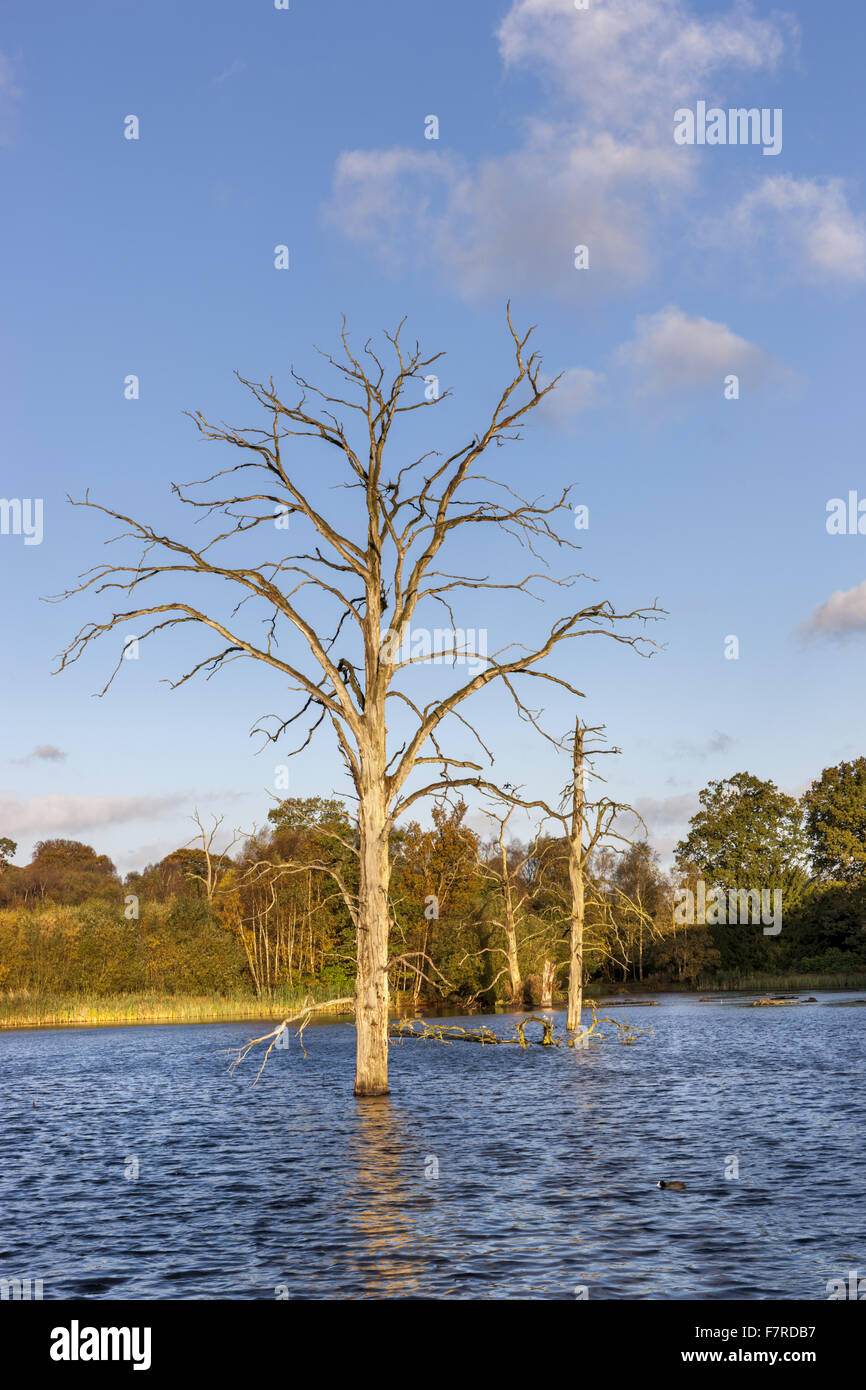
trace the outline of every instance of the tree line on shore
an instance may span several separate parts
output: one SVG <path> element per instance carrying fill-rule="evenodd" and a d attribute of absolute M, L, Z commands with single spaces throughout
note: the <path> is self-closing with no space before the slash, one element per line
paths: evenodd
<path fill-rule="evenodd" d="M 231 853 L 215 849 L 216 829 L 122 880 L 108 857 L 75 840 L 55 839 L 38 843 L 29 865 L 14 865 L 15 842 L 0 838 L 0 991 L 63 995 L 136 992 L 252 994 L 266 1000 L 287 989 L 349 994 L 354 985 L 356 931 L 344 899 L 358 890 L 357 828 L 341 800 L 317 798 L 281 800 L 269 813 L 267 825 Z M 708 784 L 667 874 L 645 839 L 597 845 L 587 861 L 583 961 L 585 983 L 689 986 L 754 973 L 858 975 L 866 972 L 866 757 L 826 769 L 799 801 L 746 772 Z M 524 840 L 511 833 L 514 806 L 490 811 L 486 836 L 470 826 L 462 799 L 434 804 L 429 826 L 413 821 L 391 833 L 389 983 L 394 994 L 415 1005 L 448 998 L 469 1008 L 501 1003 L 546 1007 L 560 999 L 569 965 L 570 888 L 565 840 L 545 824 Z M 684 887 L 781 891 L 782 931 L 766 935 L 759 921 L 683 920 L 677 909 Z"/>

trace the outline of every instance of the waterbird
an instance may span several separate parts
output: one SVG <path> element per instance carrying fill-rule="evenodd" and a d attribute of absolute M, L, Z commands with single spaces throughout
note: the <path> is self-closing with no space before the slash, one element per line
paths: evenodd
<path fill-rule="evenodd" d="M 660 1188 L 664 1190 L 678 1190 L 676 1191 L 686 1190 L 686 1184 L 679 1181 L 667 1182 L 660 1180 L 657 1185 Z"/>

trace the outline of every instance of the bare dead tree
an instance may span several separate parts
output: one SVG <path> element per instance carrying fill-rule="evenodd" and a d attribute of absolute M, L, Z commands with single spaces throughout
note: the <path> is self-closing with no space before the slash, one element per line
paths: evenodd
<path fill-rule="evenodd" d="M 524 982 L 520 959 L 520 949 L 545 932 L 541 931 L 530 934 L 522 930 L 529 911 L 529 896 L 524 873 L 537 854 L 538 835 L 515 860 L 506 837 L 509 820 L 515 808 L 513 803 L 504 814 L 488 813 L 495 822 L 497 829 L 492 847 L 494 852 L 488 860 L 482 857 L 480 845 L 475 869 L 481 879 L 494 886 L 501 903 L 502 917 L 488 917 L 487 921 L 502 932 L 504 945 L 483 947 L 472 955 L 492 954 L 504 958 L 505 964 L 488 987 L 492 988 L 507 970 L 511 1001 L 518 1004 L 523 998 Z"/>
<path fill-rule="evenodd" d="M 222 876 L 231 864 L 230 856 L 233 848 L 243 837 L 243 832 L 235 826 L 231 839 L 222 851 L 217 852 L 214 847 L 216 838 L 221 829 L 224 817 L 212 814 L 213 825 L 210 829 L 206 828 L 196 807 L 192 818 L 199 831 L 188 844 L 201 844 L 205 865 L 204 873 L 190 873 L 189 877 L 202 883 L 204 887 L 208 903 L 212 902 L 218 885 Z"/>
<path fill-rule="evenodd" d="M 661 939 L 662 933 L 639 888 L 631 893 L 615 882 L 603 881 L 596 896 L 600 912 L 601 925 L 609 939 L 603 944 L 594 947 L 610 961 L 621 968 L 625 980 L 633 963 L 631 939 L 636 931 L 639 968 L 638 979 L 643 980 L 643 959 L 644 939 L 656 941 Z"/>
<path fill-rule="evenodd" d="M 540 357 L 514 327 L 507 311 L 515 365 L 492 411 L 470 440 L 444 456 L 431 448 L 389 474 L 385 455 L 393 427 L 408 414 L 440 405 L 451 393 L 428 389 L 438 358 L 403 346 L 403 323 L 385 337 L 395 362 L 389 372 L 369 342 L 356 356 L 343 321 L 340 358 L 320 354 L 343 381 L 344 396 L 316 386 L 291 369 L 298 400 L 287 404 L 273 386 L 238 378 L 265 413 L 265 428 L 211 424 L 199 411 L 190 416 L 203 438 L 236 448 L 239 461 L 194 484 L 172 485 L 175 496 L 207 522 L 219 517 L 208 540 L 193 545 L 85 497 L 75 505 L 94 507 L 123 526 L 120 536 L 143 547 L 133 563 L 106 563 L 86 572 L 68 593 L 124 594 L 132 603 L 82 627 L 60 658 L 59 670 L 71 665 L 100 637 L 148 619 L 138 641 L 175 629 L 211 631 L 221 640 L 218 649 L 192 662 L 171 688 L 245 657 L 266 664 L 301 698 L 292 715 L 268 716 L 253 727 L 275 742 L 298 720 L 306 731 L 295 753 L 303 751 L 323 722 L 331 725 L 357 797 L 359 886 L 346 900 L 357 930 L 355 1093 L 380 1095 L 388 1090 L 389 834 L 397 818 L 416 801 L 452 786 L 474 784 L 483 764 L 442 749 L 445 721 L 472 736 L 485 759 L 493 760 L 477 729 L 460 713 L 464 703 L 498 681 L 524 717 L 535 718 L 517 684 L 527 677 L 549 682 L 579 697 L 580 689 L 545 664 L 560 643 L 599 635 L 644 652 L 643 642 L 627 625 L 656 616 L 656 605 L 620 613 L 608 601 L 593 601 L 557 619 L 531 649 L 512 643 L 490 656 L 457 644 L 452 603 L 462 592 L 513 591 L 539 599 L 531 585 L 540 579 L 564 589 L 587 576 L 531 573 L 514 583 L 440 568 L 451 541 L 470 536 L 476 556 L 485 527 L 517 541 L 543 566 L 542 547 L 577 547 L 553 528 L 558 512 L 569 512 L 569 488 L 549 504 L 519 496 L 500 479 L 478 472 L 477 463 L 490 449 L 520 438 L 517 427 L 555 387 L 559 378 L 542 385 Z M 424 658 L 400 649 L 421 608 L 445 608 L 455 632 L 453 666 L 467 656 L 477 668 L 443 697 L 421 704 L 404 687 L 405 670 Z M 316 482 L 356 490 L 357 512 L 314 502 Z M 309 549 L 275 556 L 272 549 L 290 522 L 311 538 Z M 237 553 L 249 531 L 271 528 L 264 556 Z M 316 469 L 304 470 L 298 456 L 299 441 L 312 441 L 323 450 Z M 435 780 L 416 786 L 416 769 L 436 766 Z M 347 411 L 359 426 L 358 446 L 343 422 Z M 389 740 L 398 708 L 407 727 Z M 225 612 L 224 597 L 233 593 L 238 601 Z M 181 585 L 194 580 L 195 602 Z M 102 695 L 120 668 L 122 653 Z"/>
<path fill-rule="evenodd" d="M 484 783 L 479 783 L 482 789 L 497 796 L 506 796 L 513 806 L 520 806 L 527 810 L 542 810 L 545 819 L 558 823 L 563 833 L 569 884 L 568 914 L 569 920 L 568 994 L 566 1027 L 569 1032 L 582 1028 L 587 874 L 589 861 L 599 845 L 608 842 L 629 843 L 628 837 L 613 828 L 623 814 L 633 815 L 642 826 L 643 820 L 634 808 L 606 797 L 589 800 L 586 794 L 586 775 L 602 780 L 600 775 L 586 765 L 592 758 L 604 753 L 617 753 L 619 749 L 605 749 L 596 743 L 588 748 L 586 743 L 587 735 L 599 735 L 602 728 L 582 725 L 578 716 L 573 735 L 568 743 L 551 739 L 559 749 L 569 747 L 572 760 L 572 774 L 557 808 L 540 799 L 528 801 L 518 796 L 515 789 L 505 792 Z"/>

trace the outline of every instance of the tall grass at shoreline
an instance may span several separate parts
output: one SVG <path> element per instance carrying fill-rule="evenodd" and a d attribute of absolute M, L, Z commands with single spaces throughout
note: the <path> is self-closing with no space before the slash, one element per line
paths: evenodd
<path fill-rule="evenodd" d="M 72 996 L 42 995 L 21 991 L 0 996 L 0 1030 L 33 1027 L 132 1025 L 154 1023 L 193 1023 L 209 1021 L 281 1018 L 300 1009 L 306 1000 L 320 1005 L 336 997 L 332 987 L 313 983 L 305 990 L 280 989 L 270 998 L 258 998 L 248 993 L 168 995 L 154 992 L 107 995 L 83 994 Z M 652 986 L 635 982 L 613 989 L 594 983 L 587 988 L 587 997 L 613 994 L 722 992 L 781 993 L 820 991 L 866 990 L 866 974 L 804 974 L 776 975 L 756 974 L 732 974 L 685 985 L 670 982 Z M 554 1008 L 562 1008 L 564 1001 L 556 995 Z M 347 1013 L 345 1007 L 334 1012 Z"/>
<path fill-rule="evenodd" d="M 259 999 L 249 994 L 206 995 L 123 994 L 102 996 L 85 994 L 69 997 L 48 995 L 36 996 L 26 992 L 0 997 L 0 1029 L 10 1028 L 161 1023 L 189 1023 L 236 1019 L 285 1017 L 289 1013 L 298 1011 L 306 1001 L 325 1003 L 334 993 L 326 987 L 314 985 L 305 990 L 278 990 L 272 997 Z"/>

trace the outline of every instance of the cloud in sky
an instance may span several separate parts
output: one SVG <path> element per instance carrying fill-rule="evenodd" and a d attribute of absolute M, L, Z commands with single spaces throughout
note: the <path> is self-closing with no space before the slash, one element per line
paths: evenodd
<path fill-rule="evenodd" d="M 774 254 L 783 258 L 788 268 L 800 277 L 806 276 L 814 281 L 859 282 L 866 279 L 866 219 L 850 209 L 844 180 L 836 178 L 821 180 L 794 177 L 788 173 L 769 176 L 740 200 L 720 229 L 724 236 L 735 236 L 739 245 L 755 247 L 762 242 L 770 242 Z"/>
<path fill-rule="evenodd" d="M 553 425 L 559 427 L 567 427 L 582 411 L 594 408 L 604 403 L 606 383 L 605 375 L 582 367 L 572 367 L 564 370 L 556 387 L 543 401 L 539 407 L 539 415 Z"/>
<path fill-rule="evenodd" d="M 644 280 L 653 263 L 645 201 L 654 201 L 662 189 L 687 181 L 687 167 L 674 146 L 648 149 L 618 141 L 607 133 L 580 138 L 548 124 L 535 121 L 521 149 L 500 159 L 482 160 L 476 168 L 456 156 L 402 149 L 345 152 L 338 158 L 328 218 L 354 239 L 366 243 L 387 263 L 407 263 L 416 258 L 419 244 L 432 253 L 459 292 L 469 299 L 495 292 L 582 285 L 581 272 L 572 269 L 573 245 L 588 245 L 593 278 L 615 278 L 620 288 Z"/>
<path fill-rule="evenodd" d="M 715 731 L 708 738 L 701 742 L 683 739 L 676 742 L 675 747 L 675 757 L 680 758 L 689 758 L 702 760 L 719 753 L 724 753 L 733 745 L 734 741 L 732 737 L 723 731 Z"/>
<path fill-rule="evenodd" d="M 691 818 L 701 807 L 697 793 L 690 792 L 659 798 L 647 797 L 637 798 L 633 803 L 634 808 L 643 819 L 644 825 L 633 815 L 623 813 L 617 820 L 617 830 L 634 840 L 647 838 L 651 846 L 660 856 L 664 864 L 672 861 L 674 848 Z"/>
<path fill-rule="evenodd" d="M 50 762 L 55 763 L 65 761 L 68 755 L 65 751 L 52 744 L 41 744 L 34 747 L 30 753 L 24 757 L 10 760 L 13 764 L 22 765 L 28 765 L 35 761 Z"/>
<path fill-rule="evenodd" d="M 697 793 L 684 793 L 658 799 L 649 797 L 638 798 L 634 803 L 634 807 L 644 819 L 650 831 L 675 827 L 684 826 L 701 807 Z"/>
<path fill-rule="evenodd" d="M 780 370 L 772 357 L 733 332 L 727 325 L 698 316 L 691 316 L 675 306 L 669 306 L 656 313 L 636 318 L 634 338 L 617 349 L 616 360 L 632 369 L 639 394 L 658 394 L 689 389 L 716 386 L 720 391 L 724 377 L 733 372 L 753 385 L 759 384 L 778 374 Z"/>
<path fill-rule="evenodd" d="M 4 833 L 17 837 L 46 834 L 57 835 L 142 819 L 157 820 L 167 817 L 189 803 L 186 795 L 174 795 L 161 797 L 145 796 L 98 796 L 64 795 L 24 798 L 8 792 L 0 794 L 0 822 L 4 827 Z"/>
<path fill-rule="evenodd" d="M 759 18 L 748 4 L 738 3 L 728 13 L 707 20 L 694 14 L 684 0 L 616 0 L 578 12 L 570 0 L 515 0 L 497 31 L 505 67 L 525 66 L 541 76 L 555 117 L 537 115 L 524 122 L 522 141 L 507 155 L 473 161 L 436 149 L 399 148 L 346 151 L 337 159 L 328 216 L 347 236 L 366 244 L 388 262 L 411 262 L 422 244 L 464 297 L 538 289 L 569 293 L 600 285 L 620 291 L 646 279 L 655 265 L 656 220 L 682 208 L 700 170 L 710 166 L 673 141 L 673 112 L 685 101 L 712 96 L 709 80 L 724 70 L 772 71 L 796 44 L 796 26 L 782 14 Z M 573 245 L 589 246 L 591 280 L 572 266 Z"/>
<path fill-rule="evenodd" d="M 837 590 L 825 601 L 817 605 L 808 619 L 798 626 L 800 635 L 806 638 L 816 638 L 824 636 L 843 637 L 853 634 L 866 632 L 866 580 L 850 590 Z"/>
<path fill-rule="evenodd" d="M 797 47 L 798 31 L 794 17 L 776 12 L 763 19 L 746 3 L 735 4 L 726 14 L 700 19 L 685 0 L 614 0 L 577 12 L 573 0 L 515 0 L 498 31 L 500 51 L 506 66 L 527 65 L 542 69 L 555 81 L 561 93 L 580 104 L 585 116 L 600 127 L 630 132 L 648 123 L 661 125 L 668 136 L 673 109 L 684 101 L 711 95 L 707 85 L 718 71 L 734 66 L 748 71 L 775 70 L 786 53 Z"/>
<path fill-rule="evenodd" d="M 20 763 L 29 763 L 33 761 L 60 762 L 67 758 L 66 752 L 52 744 L 40 744 L 35 747 L 26 758 L 14 760 Z"/>

